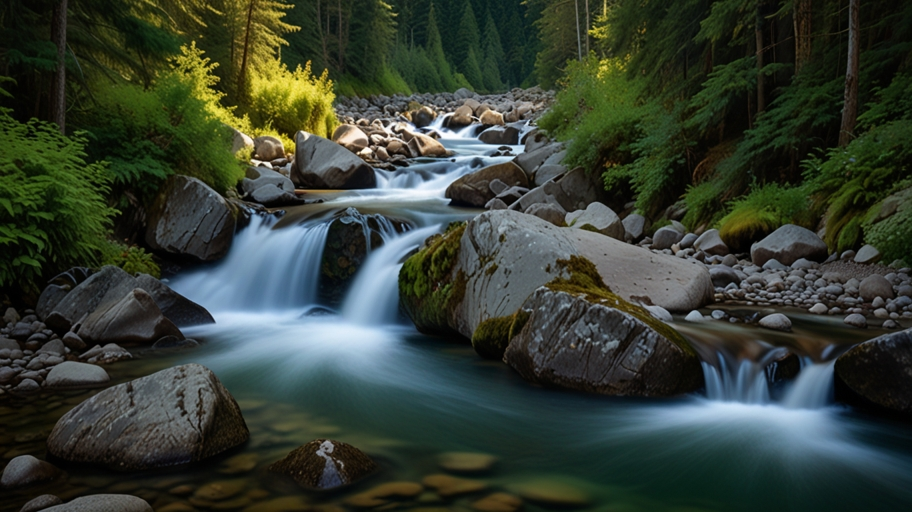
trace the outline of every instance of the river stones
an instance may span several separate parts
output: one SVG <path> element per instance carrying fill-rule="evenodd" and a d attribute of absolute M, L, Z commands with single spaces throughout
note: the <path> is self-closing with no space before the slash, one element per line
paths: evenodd
<path fill-rule="evenodd" d="M 775 313 L 766 316 L 759 320 L 758 325 L 767 329 L 786 332 L 790 332 L 792 327 L 792 322 L 788 317 L 780 313 Z"/>
<path fill-rule="evenodd" d="M 409 149 L 414 157 L 444 157 L 450 155 L 442 143 L 431 137 L 420 133 L 410 133 L 410 139 L 407 145 Z"/>
<path fill-rule="evenodd" d="M 215 261 L 225 256 L 230 249 L 236 225 L 235 212 L 221 195 L 196 178 L 180 175 L 174 175 L 165 182 L 149 211 L 145 241 L 154 250 L 202 261 Z"/>
<path fill-rule="evenodd" d="M 330 140 L 300 130 L 295 136 L 296 146 L 295 158 L 291 174 L 292 181 L 299 187 L 317 189 L 363 189 L 376 187 L 376 175 L 374 169 L 364 162 L 355 154 Z"/>
<path fill-rule="evenodd" d="M 501 146 L 506 145 L 517 145 L 519 137 L 519 130 L 513 126 L 494 126 L 483 131 L 478 137 L 480 141 L 486 144 Z M 502 125 L 503 121 L 499 122 Z"/>
<path fill-rule="evenodd" d="M 894 290 L 892 285 L 885 277 L 878 274 L 874 274 L 862 279 L 858 290 L 859 296 L 867 302 L 872 302 L 879 297 L 882 299 L 890 299 L 894 298 Z"/>
<path fill-rule="evenodd" d="M 811 261 L 822 262 L 827 258 L 828 252 L 827 246 L 814 232 L 796 225 L 788 224 L 779 228 L 762 240 L 752 245 L 750 253 L 752 262 L 756 265 L 762 267 L 767 261 L 774 259 L 787 267 L 799 259 L 803 258 Z"/>
<path fill-rule="evenodd" d="M 498 460 L 496 456 L 483 453 L 457 452 L 448 452 L 441 454 L 438 458 L 438 463 L 441 468 L 449 472 L 469 474 L 479 473 L 483 473 L 491 470 Z"/>
<path fill-rule="evenodd" d="M 285 176 L 271 169 L 259 166 L 257 167 L 247 167 L 246 176 L 241 183 L 241 188 L 250 200 L 268 207 L 298 203 L 293 182 Z"/>
<path fill-rule="evenodd" d="M 21 508 L 19 512 L 36 512 L 47 509 L 50 507 L 64 503 L 59 497 L 50 494 L 43 494 L 29 501 Z"/>
<path fill-rule="evenodd" d="M 53 367 L 46 377 L 45 384 L 47 388 L 68 388 L 91 387 L 102 385 L 110 380 L 110 378 L 104 369 L 96 365 L 76 362 L 72 361 L 65 361 Z"/>
<path fill-rule="evenodd" d="M 42 512 L 153 512 L 152 507 L 144 500 L 135 496 L 115 494 L 99 494 L 77 498 L 67 503 L 44 509 Z"/>
<path fill-rule="evenodd" d="M 199 364 L 188 364 L 161 371 L 151 375 L 109 388 L 81 403 L 62 417 L 54 427 L 47 441 L 49 453 L 66 461 L 99 464 L 115 470 L 143 470 L 193 462 L 215 455 L 247 441 L 249 433 L 237 403 L 212 372 Z"/>
<path fill-rule="evenodd" d="M 560 477 L 545 478 L 541 477 L 509 485 L 508 490 L 515 493 L 525 500 L 551 508 L 578 508 L 590 505 L 591 499 L 587 492 L 582 489 L 575 481 Z"/>
<path fill-rule="evenodd" d="M 537 290 L 523 305 L 511 330 L 513 336 L 504 355 L 504 361 L 518 372 L 524 379 L 541 384 L 602 394 L 626 396 L 673 396 L 694 391 L 703 385 L 702 367 L 696 353 L 683 337 L 673 329 L 653 318 L 643 309 L 621 300 L 606 289 L 593 284 L 586 288 L 581 283 L 594 277 L 590 274 L 582 278 L 576 275 L 567 281 L 559 280 Z"/>
<path fill-rule="evenodd" d="M 370 142 L 366 134 L 361 129 L 356 126 L 343 124 L 336 128 L 332 135 L 332 141 L 344 147 L 355 154 L 368 147 Z"/>
<path fill-rule="evenodd" d="M 271 136 L 260 136 L 253 139 L 255 155 L 259 160 L 268 161 L 272 161 L 285 156 L 285 153 L 283 143 L 278 138 Z"/>
<path fill-rule="evenodd" d="M 888 334 L 867 341 L 857 345 L 837 359 L 834 370 L 837 386 L 837 398 L 846 402 L 872 406 L 878 409 L 906 415 L 912 414 L 912 374 L 908 371 L 912 364 L 912 329 Z"/>
<path fill-rule="evenodd" d="M 171 321 L 164 317 L 154 300 L 146 291 L 136 288 L 119 300 L 97 309 L 84 320 L 76 334 L 83 340 L 103 344 L 115 342 L 129 344 L 150 344 L 166 336 L 173 336 L 184 340 L 183 334 Z"/>
<path fill-rule="evenodd" d="M 392 500 L 398 500 L 412 498 L 419 496 L 424 490 L 423 485 L 413 482 L 389 482 L 377 486 L 364 492 L 355 495 L 345 500 L 346 504 L 356 508 L 372 508 L 388 504 Z"/>
<path fill-rule="evenodd" d="M 12 459 L 4 469 L 0 478 L 0 487 L 7 488 L 13 488 L 24 487 L 33 484 L 53 480 L 62 473 L 57 467 L 47 462 L 42 461 L 30 455 L 22 455 Z"/>
<path fill-rule="evenodd" d="M 472 509 L 481 512 L 516 512 L 521 508 L 523 503 L 521 498 L 512 494 L 501 492 L 497 492 L 489 495 L 476 501 L 471 504 Z"/>
<path fill-rule="evenodd" d="M 694 240 L 693 246 L 696 250 L 701 251 L 708 255 L 712 255 L 725 256 L 729 254 L 729 249 L 720 236 L 718 229 L 710 229 L 705 232 Z"/>
<path fill-rule="evenodd" d="M 426 487 L 435 490 L 438 495 L 444 498 L 451 498 L 462 495 L 480 492 L 486 490 L 488 487 L 486 483 L 478 480 L 474 480 L 443 474 L 426 475 L 422 480 L 422 484 Z"/>
<path fill-rule="evenodd" d="M 323 439 L 317 439 L 297 448 L 281 460 L 271 465 L 268 470 L 290 476 L 301 486 L 311 489 L 328 490 L 352 484 L 377 470 L 378 466 L 370 457 L 351 445 L 338 441 Z"/>
<path fill-rule="evenodd" d="M 516 165 L 512 161 L 489 166 L 461 177 L 453 182 L 446 190 L 445 197 L 451 200 L 452 205 L 483 207 L 497 195 L 491 188 L 491 183 L 498 180 L 508 187 L 518 186 L 527 188 L 529 184 L 526 174 Z"/>
<path fill-rule="evenodd" d="M 616 213 L 607 206 L 599 202 L 592 202 L 583 210 L 579 210 L 566 214 L 565 221 L 568 226 L 580 229 L 586 229 L 597 232 L 623 242 L 625 233 L 624 227 Z"/>

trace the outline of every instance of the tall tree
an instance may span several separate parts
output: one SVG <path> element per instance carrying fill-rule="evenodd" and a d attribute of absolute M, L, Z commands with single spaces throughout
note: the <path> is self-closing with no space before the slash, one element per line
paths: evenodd
<path fill-rule="evenodd" d="M 65 134 L 66 92 L 66 50 L 67 0 L 61 0 L 53 9 L 51 32 L 51 38 L 57 49 L 57 64 L 52 85 L 49 117 L 51 121 L 58 124 L 61 134 Z"/>
<path fill-rule="evenodd" d="M 842 118 L 838 143 L 840 147 L 845 147 L 853 139 L 858 112 L 858 84 L 859 62 L 859 14 L 860 0 L 849 0 L 848 49 L 847 64 Z"/>
<path fill-rule="evenodd" d="M 453 52 L 452 54 L 461 71 L 466 72 L 465 66 L 471 49 L 477 59 L 480 52 L 480 48 L 481 38 L 476 17 L 471 2 L 466 1 L 464 10 L 461 15 Z"/>

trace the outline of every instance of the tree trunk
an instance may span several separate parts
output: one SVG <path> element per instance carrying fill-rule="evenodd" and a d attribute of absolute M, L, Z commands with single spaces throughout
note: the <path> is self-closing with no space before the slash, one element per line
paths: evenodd
<path fill-rule="evenodd" d="M 580 31 L 579 8 L 579 0 L 575 0 L 575 14 L 576 28 L 578 48 L 578 59 L 582 62 L 582 44 Z"/>
<path fill-rule="evenodd" d="M 794 0 L 794 10 L 793 15 L 795 46 L 795 75 L 799 74 L 811 57 L 811 32 L 812 10 L 812 0 Z"/>
<path fill-rule="evenodd" d="M 52 84 L 50 97 L 49 118 L 52 122 L 57 123 L 62 134 L 65 134 L 65 124 L 66 102 L 65 90 L 66 72 L 65 66 L 67 11 L 67 0 L 63 0 L 53 9 L 52 30 L 51 37 L 52 41 L 57 47 L 57 66 Z"/>
<path fill-rule="evenodd" d="M 857 119 L 858 99 L 859 40 L 859 8 L 860 0 L 849 0 L 849 16 L 848 51 L 843 113 L 839 137 L 839 147 L 845 147 L 852 140 Z"/>
<path fill-rule="evenodd" d="M 246 78 L 248 63 L 248 58 L 250 50 L 250 42 L 252 27 L 252 19 L 256 4 L 256 0 L 250 0 L 247 16 L 245 34 L 243 48 L 241 65 L 238 76 L 238 89 L 237 94 L 239 99 L 245 97 Z"/>
<path fill-rule="evenodd" d="M 763 24 L 764 18 L 762 12 L 762 2 L 757 7 L 755 30 L 756 58 L 757 68 L 757 114 L 762 113 L 765 109 L 765 81 L 762 72 L 764 65 L 764 49 Z"/>

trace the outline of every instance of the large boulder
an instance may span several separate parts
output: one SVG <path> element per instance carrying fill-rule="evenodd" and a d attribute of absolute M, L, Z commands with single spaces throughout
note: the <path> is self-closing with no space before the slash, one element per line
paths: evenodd
<path fill-rule="evenodd" d="M 180 175 L 175 175 L 168 179 L 162 187 L 149 212 L 148 224 L 145 240 L 152 249 L 201 261 L 212 261 L 220 259 L 228 253 L 233 240 L 236 221 L 234 212 L 225 199 L 198 179 Z"/>
<path fill-rule="evenodd" d="M 828 255 L 827 245 L 814 232 L 796 225 L 789 224 L 781 227 L 760 241 L 753 244 L 750 251 L 752 262 L 756 265 L 762 267 L 767 261 L 774 259 L 787 266 L 802 258 L 813 261 L 820 262 L 824 261 Z"/>
<path fill-rule="evenodd" d="M 652 318 L 648 312 L 621 299 L 603 287 L 574 275 L 568 280 L 559 279 L 546 287 L 538 288 L 523 305 L 512 328 L 513 337 L 506 350 L 504 360 L 525 379 L 537 383 L 602 394 L 656 397 L 672 396 L 695 391 L 703 385 L 703 375 L 700 361 L 695 351 L 681 335 L 665 324 Z"/>
<path fill-rule="evenodd" d="M 295 136 L 296 148 L 294 164 L 292 168 L 291 179 L 298 187 L 314 189 L 363 189 L 376 187 L 376 174 L 373 168 L 347 149 L 327 139 L 300 130 Z"/>
<path fill-rule="evenodd" d="M 689 311 L 701 307 L 713 299 L 713 287 L 705 266 L 674 257 L 650 253 L 642 249 L 590 231 L 557 227 L 541 219 L 509 210 L 494 210 L 481 214 L 462 227 L 454 227 L 446 233 L 428 240 L 424 248 L 405 262 L 399 276 L 400 296 L 404 308 L 419 329 L 425 332 L 456 332 L 470 339 L 480 323 L 489 319 L 512 315 L 537 288 L 562 275 L 561 261 L 568 261 L 574 255 L 593 262 L 604 281 L 613 292 L 627 301 L 658 305 L 670 311 Z"/>
<path fill-rule="evenodd" d="M 586 229 L 600 233 L 618 240 L 624 241 L 625 230 L 623 225 L 616 213 L 607 206 L 599 202 L 594 202 L 587 206 L 585 210 L 579 210 L 566 214 L 565 221 L 568 226 L 580 229 Z"/>
<path fill-rule="evenodd" d="M 353 125 L 343 124 L 336 128 L 332 136 L 332 141 L 344 147 L 353 153 L 357 153 L 370 145 L 370 142 L 366 134 L 358 127 Z"/>
<path fill-rule="evenodd" d="M 158 372 L 154 374 L 106 389 L 78 405 L 63 416 L 54 427 L 47 441 L 48 452 L 63 460 L 104 465 L 111 469 L 124 471 L 152 469 L 203 460 L 245 442 L 249 436 L 249 432 L 235 400 L 210 370 L 198 364 L 187 364 Z"/>
<path fill-rule="evenodd" d="M 152 297 L 144 290 L 136 288 L 116 302 L 111 302 L 97 309 L 82 322 L 77 334 L 82 340 L 104 344 L 116 342 L 123 344 L 151 344 L 166 336 L 174 336 L 180 339 L 185 338 L 180 330 L 164 316 Z"/>
<path fill-rule="evenodd" d="M 299 485 L 310 489 L 327 490 L 349 485 L 376 471 L 379 467 L 371 458 L 358 449 L 346 443 L 324 439 L 317 439 L 295 449 L 284 458 L 268 467 L 270 471 L 291 476 Z"/>
<path fill-rule="evenodd" d="M 478 137 L 480 141 L 486 144 L 502 146 L 503 145 L 517 145 L 519 138 L 519 130 L 512 126 L 495 126 L 482 132 Z"/>
<path fill-rule="evenodd" d="M 452 183 L 446 190 L 445 197 L 451 200 L 452 205 L 483 207 L 496 195 L 490 188 L 491 181 L 498 180 L 509 187 L 515 186 L 528 187 L 528 177 L 519 167 L 512 162 L 504 162 L 504 163 L 492 165 L 461 177 Z"/>
<path fill-rule="evenodd" d="M 835 364 L 836 395 L 839 400 L 905 415 L 912 415 L 912 374 L 909 370 L 912 366 L 912 329 L 888 334 L 861 343 L 839 357 Z"/>
<path fill-rule="evenodd" d="M 57 302 L 53 312 L 58 319 L 66 325 L 64 330 L 100 308 L 121 300 L 135 289 L 140 288 L 151 295 L 162 314 L 178 327 L 214 323 L 214 320 L 207 310 L 172 290 L 159 280 L 146 274 L 140 274 L 135 278 L 117 266 L 105 266 L 79 284 Z"/>

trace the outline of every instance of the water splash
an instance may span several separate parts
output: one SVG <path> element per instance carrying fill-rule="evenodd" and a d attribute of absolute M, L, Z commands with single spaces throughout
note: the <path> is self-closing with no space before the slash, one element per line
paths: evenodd
<path fill-rule="evenodd" d="M 789 390 L 782 402 L 783 407 L 793 409 L 818 409 L 826 406 L 833 401 L 834 375 L 835 360 L 824 363 L 804 365 L 797 380 Z"/>
<path fill-rule="evenodd" d="M 272 230 L 275 218 L 271 216 L 254 215 L 249 226 L 237 234 L 227 257 L 214 266 L 201 269 L 175 279 L 172 288 L 213 312 L 242 310 L 251 311 L 264 311 L 296 309 L 315 302 L 318 286 L 320 267 L 329 224 L 321 221 Z"/>

